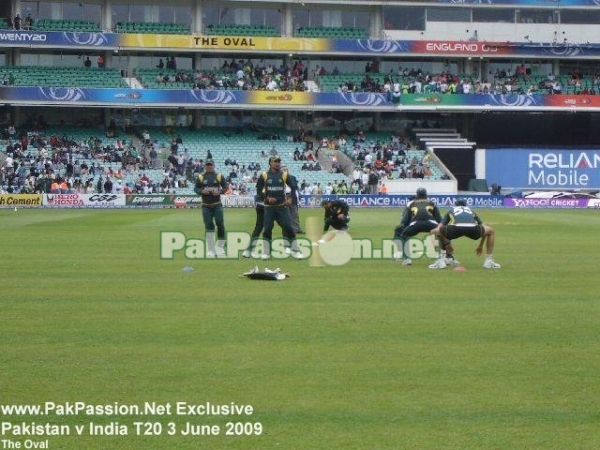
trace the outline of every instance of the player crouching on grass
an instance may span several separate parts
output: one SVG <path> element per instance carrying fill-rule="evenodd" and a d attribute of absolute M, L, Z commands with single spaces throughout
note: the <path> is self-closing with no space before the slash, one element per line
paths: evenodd
<path fill-rule="evenodd" d="M 330 227 L 337 231 L 348 232 L 350 218 L 349 213 L 349 206 L 344 200 L 322 200 L 321 207 L 325 209 L 324 216 L 324 223 L 323 232 L 327 234 L 316 243 L 319 244 L 323 244 L 334 238 L 335 232 L 328 233 Z"/>
<path fill-rule="evenodd" d="M 440 212 L 435 203 L 431 201 L 428 197 L 426 189 L 421 187 L 417 189 L 416 194 L 413 200 L 409 201 L 403 211 L 400 225 L 395 228 L 394 233 L 394 240 L 398 249 L 393 256 L 394 260 L 402 259 L 402 264 L 406 266 L 412 265 L 412 261 L 403 251 L 407 240 L 421 232 L 429 232 L 437 226 L 442 220 Z M 441 269 L 446 268 L 448 264 L 459 265 L 452 255 L 453 249 L 449 240 L 441 236 L 440 239 L 440 258 L 428 267 L 432 269 Z"/>
<path fill-rule="evenodd" d="M 481 239 L 476 249 L 476 254 L 481 255 L 484 243 L 487 239 L 486 250 L 486 256 L 483 267 L 487 269 L 498 269 L 502 266 L 493 260 L 493 253 L 495 242 L 495 231 L 489 226 L 483 224 L 481 220 L 467 205 L 465 199 L 457 199 L 453 208 L 448 212 L 439 225 L 429 232 L 435 234 L 444 239 L 451 240 L 465 236 L 474 240 Z"/>

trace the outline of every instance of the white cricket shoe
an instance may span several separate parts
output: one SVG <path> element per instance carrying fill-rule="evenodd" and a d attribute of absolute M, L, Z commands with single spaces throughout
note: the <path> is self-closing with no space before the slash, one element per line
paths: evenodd
<path fill-rule="evenodd" d="M 210 251 L 206 254 L 206 258 L 211 258 L 211 259 L 216 257 L 216 253 L 214 251 Z"/>
<path fill-rule="evenodd" d="M 393 254 L 393 258 L 396 262 L 397 261 L 402 259 L 402 253 L 398 251 Z"/>
<path fill-rule="evenodd" d="M 252 255 L 250 251 L 251 250 L 246 250 L 242 253 L 242 257 L 246 258 L 250 258 Z"/>
<path fill-rule="evenodd" d="M 500 269 L 501 267 L 501 265 L 497 263 L 492 259 L 486 259 L 483 265 L 484 268 L 489 269 Z"/>
<path fill-rule="evenodd" d="M 318 240 L 317 243 L 318 245 L 322 245 L 326 243 L 326 241 L 322 239 Z"/>
<path fill-rule="evenodd" d="M 431 269 L 444 269 L 448 266 L 447 265 L 444 259 L 438 259 L 433 263 L 428 266 Z"/>
<path fill-rule="evenodd" d="M 406 258 L 402 260 L 402 265 L 407 266 L 411 266 L 412 264 L 412 260 L 410 258 Z"/>
<path fill-rule="evenodd" d="M 460 262 L 453 257 L 449 258 L 446 258 L 445 261 L 446 265 L 449 265 L 456 266 L 460 265 Z"/>
<path fill-rule="evenodd" d="M 266 260 L 270 259 L 270 255 L 266 253 L 265 253 L 261 255 L 261 259 Z"/>
<path fill-rule="evenodd" d="M 226 253 L 224 249 L 222 248 L 217 248 L 216 252 L 216 256 L 220 258 L 225 257 L 226 257 Z"/>
<path fill-rule="evenodd" d="M 301 251 L 294 251 L 296 252 L 292 252 L 291 254 L 293 258 L 300 260 L 305 258 Z"/>
<path fill-rule="evenodd" d="M 285 250 L 285 254 L 287 255 L 291 255 L 292 253 L 292 251 L 290 247 L 286 247 Z"/>

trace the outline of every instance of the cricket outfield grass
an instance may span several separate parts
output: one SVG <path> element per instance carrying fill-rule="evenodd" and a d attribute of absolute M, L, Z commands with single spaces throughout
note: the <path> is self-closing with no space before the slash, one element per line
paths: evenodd
<path fill-rule="evenodd" d="M 463 238 L 454 242 L 457 257 L 467 270 L 429 270 L 424 259 L 407 268 L 388 259 L 352 260 L 343 266 L 311 266 L 308 261 L 284 260 L 275 261 L 186 259 L 182 252 L 167 260 L 160 257 L 160 233 L 169 230 L 204 238 L 199 209 L 125 210 L 6 210 L 0 210 L 1 256 L 0 448 L 103 449 L 199 449 L 222 450 L 477 449 L 596 449 L 600 447 L 600 341 L 597 334 L 600 303 L 597 294 L 600 212 L 592 210 L 479 210 L 480 217 L 497 230 L 495 257 L 503 269 L 485 270 L 474 252 L 476 243 Z M 400 210 L 352 209 L 352 238 L 389 239 L 399 220 Z M 228 231 L 251 231 L 255 220 L 253 209 L 226 209 L 225 218 Z M 256 265 L 290 273 L 286 281 L 253 281 L 239 276 Z M 322 217 L 321 209 L 301 209 L 301 218 Z"/>

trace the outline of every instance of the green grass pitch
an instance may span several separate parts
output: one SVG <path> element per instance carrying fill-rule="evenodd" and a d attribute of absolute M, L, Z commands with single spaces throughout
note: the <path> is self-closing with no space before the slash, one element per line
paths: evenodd
<path fill-rule="evenodd" d="M 204 237 L 199 209 L 133 210 L 24 210 L 0 210 L 0 305 L 0 417 L 3 440 L 53 449 L 246 449 L 250 450 L 449 449 L 600 449 L 600 362 L 598 272 L 600 213 L 590 210 L 479 210 L 480 216 L 497 230 L 495 258 L 504 267 L 495 271 L 483 269 L 472 240 L 455 240 L 456 255 L 468 270 L 429 270 L 423 259 L 408 268 L 388 260 L 353 260 L 343 266 L 311 267 L 307 261 L 258 262 L 260 267 L 280 267 L 292 276 L 283 282 L 252 281 L 238 276 L 255 265 L 249 260 L 187 260 L 180 254 L 170 261 L 159 258 L 159 232 L 182 231 L 189 237 Z M 125 412 L 109 415 L 78 414 L 19 415 L 6 406 L 46 404 L 141 405 L 151 401 L 172 409 L 166 412 L 137 415 Z M 352 209 L 351 236 L 379 240 L 390 237 L 400 217 L 400 210 Z M 252 405 L 252 414 L 220 415 L 184 415 L 173 410 L 178 401 L 193 405 Z M 67 425 L 71 434 L 58 436 L 15 436 L 14 424 Z M 254 210 L 226 209 L 225 216 L 229 231 L 250 231 L 254 222 Z M 318 209 L 301 209 L 302 219 L 322 216 Z M 203 435 L 183 435 L 188 425 Z M 101 426 L 91 435 L 90 424 Z M 136 432 L 136 421 L 145 424 Z"/>

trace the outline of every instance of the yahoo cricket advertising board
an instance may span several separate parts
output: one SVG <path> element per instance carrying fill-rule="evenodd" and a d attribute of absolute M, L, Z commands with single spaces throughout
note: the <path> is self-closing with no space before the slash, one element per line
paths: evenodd
<path fill-rule="evenodd" d="M 526 188 L 560 190 L 577 190 L 600 189 L 600 149 L 554 149 L 550 148 L 538 149 L 516 148 L 496 148 L 486 150 L 486 178 L 489 183 L 497 183 L 502 186 L 517 188 Z"/>

